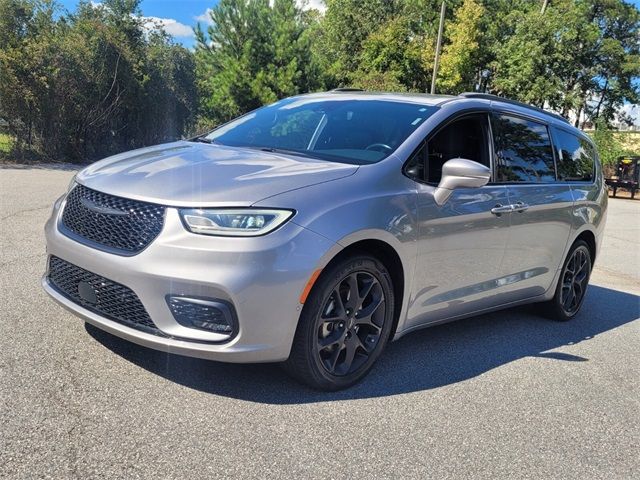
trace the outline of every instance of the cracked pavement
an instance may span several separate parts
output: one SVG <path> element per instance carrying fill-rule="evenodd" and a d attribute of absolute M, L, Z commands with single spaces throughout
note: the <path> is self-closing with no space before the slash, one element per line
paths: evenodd
<path fill-rule="evenodd" d="M 496 478 L 631 479 L 640 471 L 640 368 L 640 201 L 611 199 L 603 250 L 598 260 L 583 311 L 572 323 L 557 323 L 539 318 L 532 307 L 507 310 L 420 331 L 390 345 L 369 377 L 351 390 L 330 394 L 311 391 L 290 380 L 276 365 L 229 365 L 169 355 L 139 347 L 88 326 L 47 298 L 39 284 L 46 260 L 42 229 L 54 200 L 64 192 L 73 173 L 73 167 L 39 168 L 0 168 L 0 478 L 287 478 Z"/>

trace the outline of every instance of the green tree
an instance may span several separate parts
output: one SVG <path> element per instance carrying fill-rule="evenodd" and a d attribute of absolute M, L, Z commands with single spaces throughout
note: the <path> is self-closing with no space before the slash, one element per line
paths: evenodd
<path fill-rule="evenodd" d="M 443 48 L 438 75 L 437 84 L 439 93 L 446 93 L 455 94 L 465 91 L 470 91 L 474 89 L 474 84 L 483 66 L 478 62 L 482 59 L 479 54 L 480 46 L 480 39 L 482 35 L 482 17 L 485 12 L 484 6 L 475 0 L 464 0 L 463 4 L 456 10 L 454 19 L 448 23 L 446 29 L 448 42 Z"/>
<path fill-rule="evenodd" d="M 512 32 L 505 40 L 494 47 L 493 76 L 490 88 L 501 94 L 541 106 L 547 105 L 567 115 L 571 113 L 576 119 L 576 126 L 581 113 L 585 112 L 591 118 L 601 117 L 608 121 L 625 101 L 638 102 L 638 86 L 633 83 L 640 74 L 638 31 L 640 26 L 640 15 L 637 8 L 620 0 L 554 0 L 543 14 L 538 8 L 516 10 L 507 15 L 508 22 L 515 26 Z"/>
<path fill-rule="evenodd" d="M 613 131 L 607 128 L 607 124 L 603 119 L 599 119 L 596 123 L 596 129 L 590 134 L 597 148 L 601 162 L 606 166 L 615 166 L 619 157 L 624 155 L 633 153 L 626 150 L 621 143 L 615 136 Z"/>
<path fill-rule="evenodd" d="M 69 15 L 56 9 L 54 2 L 46 0 L 0 0 L 0 85 L 0 117 L 8 122 L 10 131 L 16 139 L 17 153 L 28 152 L 55 159 L 76 160 L 94 159 L 123 150 L 177 138 L 188 128 L 195 109 L 195 86 L 193 57 L 189 51 L 172 43 L 167 35 L 159 31 L 149 32 L 140 16 L 137 0 L 107 0 L 99 7 L 85 1 L 80 3 L 75 13 Z"/>
<path fill-rule="evenodd" d="M 400 0 L 396 1 L 376 0 L 328 0 L 326 14 L 322 24 L 323 46 L 320 56 L 335 85 L 348 85 L 377 90 L 414 91 L 423 91 L 428 88 L 432 70 L 439 15 L 440 0 Z M 453 6 L 459 4 L 457 0 L 449 2 Z"/>
<path fill-rule="evenodd" d="M 350 84 L 369 90 L 406 91 L 404 90 L 422 91 L 426 88 L 429 69 L 428 57 L 434 48 L 432 39 L 419 34 L 413 31 L 411 23 L 405 16 L 399 16 L 391 19 L 378 30 L 370 35 L 364 40 L 360 57 L 359 68 Z"/>
<path fill-rule="evenodd" d="M 196 28 L 196 69 L 198 89 L 200 98 L 200 123 L 202 127 L 216 124 L 280 98 L 315 89 L 318 85 L 311 50 L 309 23 L 314 20 L 299 8 L 294 0 L 274 0 L 271 5 L 269 0 L 223 0 L 211 10 L 212 25 L 204 32 L 199 24 Z"/>
<path fill-rule="evenodd" d="M 323 23 L 324 37 L 325 42 L 323 52 L 327 59 L 326 63 L 329 67 L 329 71 L 336 84 L 343 85 L 349 85 L 354 79 L 354 73 L 359 70 L 360 55 L 362 51 L 364 41 L 372 34 L 376 32 L 384 23 L 400 13 L 404 2 L 400 1 L 374 0 L 326 0 L 327 7 Z"/>

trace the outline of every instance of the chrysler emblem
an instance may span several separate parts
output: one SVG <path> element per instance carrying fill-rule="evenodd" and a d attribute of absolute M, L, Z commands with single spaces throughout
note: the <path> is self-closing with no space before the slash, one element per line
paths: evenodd
<path fill-rule="evenodd" d="M 128 215 L 128 212 L 99 205 L 87 198 L 81 198 L 80 201 L 84 207 L 94 212 L 106 215 L 111 215 L 124 216 Z"/>

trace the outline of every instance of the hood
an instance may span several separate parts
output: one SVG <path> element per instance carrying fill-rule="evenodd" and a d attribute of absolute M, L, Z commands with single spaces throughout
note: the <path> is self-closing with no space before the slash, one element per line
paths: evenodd
<path fill-rule="evenodd" d="M 90 165 L 78 174 L 77 181 L 87 187 L 109 194 L 171 206 L 249 206 L 268 197 L 288 191 L 349 176 L 357 170 L 358 166 L 251 149 L 182 141 L 132 151 L 116 155 Z"/>

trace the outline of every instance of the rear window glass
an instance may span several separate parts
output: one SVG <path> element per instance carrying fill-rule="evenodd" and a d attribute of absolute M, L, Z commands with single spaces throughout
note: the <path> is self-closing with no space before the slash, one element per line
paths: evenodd
<path fill-rule="evenodd" d="M 546 125 L 517 117 L 506 115 L 495 115 L 492 122 L 498 154 L 498 181 L 505 182 L 517 182 L 538 183 L 555 181 L 555 171 L 554 158 L 549 133 Z"/>
<path fill-rule="evenodd" d="M 594 177 L 595 152 L 591 144 L 586 140 L 563 130 L 555 129 L 555 136 L 558 153 L 558 179 L 561 181 L 592 181 Z"/>
<path fill-rule="evenodd" d="M 259 109 L 222 126 L 208 135 L 207 139 L 223 145 L 289 151 L 334 161 L 361 164 L 374 163 L 388 156 L 400 146 L 438 107 L 396 101 L 344 98 L 295 97 L 283 100 Z"/>

